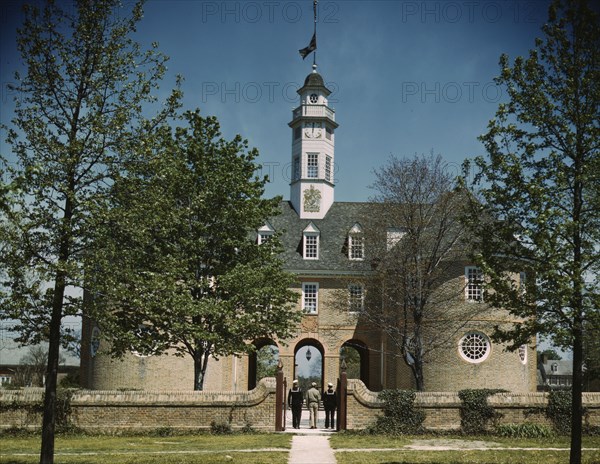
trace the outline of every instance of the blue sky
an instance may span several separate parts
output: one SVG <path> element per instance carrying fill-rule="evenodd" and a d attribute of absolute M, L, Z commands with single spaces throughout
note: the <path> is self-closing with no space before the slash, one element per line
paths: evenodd
<path fill-rule="evenodd" d="M 330 102 L 340 126 L 336 132 L 336 201 L 366 201 L 372 195 L 373 171 L 387 162 L 390 155 L 405 156 L 432 151 L 441 154 L 457 174 L 464 159 L 484 153 L 478 140 L 505 95 L 492 83 L 499 70 L 498 61 L 502 52 L 514 57 L 527 54 L 547 17 L 548 0 L 399 1 L 391 0 L 319 0 L 317 65 L 331 91 Z M 185 109 L 200 108 L 204 115 L 217 115 L 226 138 L 239 133 L 259 149 L 263 172 L 271 177 L 265 195 L 289 197 L 289 167 L 291 152 L 291 130 L 287 125 L 298 102 L 296 91 L 311 70 L 312 55 L 303 61 L 297 50 L 308 45 L 313 31 L 312 0 L 218 1 L 184 0 L 149 0 L 135 38 L 147 47 L 156 40 L 161 51 L 171 57 L 168 76 L 163 85 L 164 96 L 171 91 L 176 73 L 184 76 Z M 8 124 L 12 116 L 12 96 L 7 87 L 21 63 L 16 51 L 15 30 L 22 20 L 21 1 L 5 0 L 0 3 L 0 122 Z M 3 154 L 10 156 L 3 140 L 0 145 Z"/>
<path fill-rule="evenodd" d="M 373 170 L 383 165 L 391 155 L 403 156 L 434 151 L 441 154 L 456 172 L 464 159 L 483 153 L 477 138 L 485 129 L 503 96 L 492 80 L 499 72 L 498 59 L 503 52 L 512 57 L 527 54 L 547 17 L 547 0 L 410 1 L 378 0 L 373 1 L 337 0 L 319 0 L 317 68 L 332 91 L 330 102 L 340 126 L 336 133 L 336 201 L 366 201 L 372 194 Z M 163 86 L 165 96 L 173 85 L 176 73 L 184 76 L 185 109 L 200 108 L 203 114 L 218 116 L 226 137 L 240 134 L 259 150 L 264 173 L 271 175 L 266 196 L 282 195 L 289 199 L 289 167 L 291 148 L 291 111 L 298 103 L 296 91 L 311 70 L 312 54 L 303 62 L 297 50 L 308 45 L 313 31 L 312 0 L 236 1 L 148 0 L 136 37 L 145 46 L 156 40 L 161 51 L 170 56 L 169 74 Z M 7 0 L 0 7 L 0 78 L 2 85 L 0 120 L 5 124 L 11 120 L 12 96 L 7 88 L 20 61 L 15 48 L 15 29 L 21 20 L 20 1 Z M 7 146 L 2 144 L 2 152 L 7 155 Z"/>

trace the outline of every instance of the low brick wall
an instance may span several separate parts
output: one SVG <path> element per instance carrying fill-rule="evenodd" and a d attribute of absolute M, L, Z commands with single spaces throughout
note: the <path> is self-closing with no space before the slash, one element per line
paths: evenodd
<path fill-rule="evenodd" d="M 541 410 L 547 406 L 547 394 L 535 392 L 521 394 L 501 393 L 488 397 L 488 403 L 496 409 L 502 416 L 498 423 L 505 424 L 531 423 L 550 424 Z M 416 405 L 424 410 L 426 415 L 424 426 L 429 429 L 450 430 L 460 428 L 460 412 L 461 402 L 457 392 L 425 392 L 416 394 Z M 347 419 L 347 429 L 363 429 L 373 423 L 378 415 L 382 415 L 383 403 L 378 399 L 378 394 L 367 389 L 363 382 L 354 379 L 348 380 Z M 600 426 L 600 393 L 583 393 L 583 406 L 587 409 L 586 424 L 592 426 Z"/>
<path fill-rule="evenodd" d="M 275 431 L 275 379 L 263 379 L 255 389 L 247 392 L 220 392 L 176 391 L 172 392 L 130 391 L 93 391 L 89 390 L 75 391 L 71 401 L 70 421 L 74 425 L 89 432 L 116 433 L 120 431 L 144 431 L 165 427 L 170 427 L 176 430 L 190 430 L 209 429 L 213 421 L 220 423 L 229 423 L 234 431 L 249 425 L 256 430 Z M 39 428 L 41 424 L 41 413 L 33 411 L 29 408 L 0 407 L 0 428 Z M 12 390 L 0 391 L 0 404 L 5 405 L 18 404 L 33 405 L 42 402 L 43 389 Z"/>
<path fill-rule="evenodd" d="M 248 392 L 210 392 L 178 391 L 171 392 L 133 391 L 101 391 L 83 390 L 75 391 L 71 400 L 70 420 L 72 424 L 87 431 L 105 433 L 117 433 L 121 431 L 145 431 L 168 427 L 178 430 L 190 430 L 209 429 L 212 422 L 229 423 L 234 430 L 250 425 L 254 430 L 275 431 L 275 398 L 276 384 L 274 378 L 262 379 L 256 389 Z M 0 429 L 14 428 L 39 428 L 41 424 L 41 412 L 39 407 L 43 396 L 43 388 L 29 388 L 22 390 L 0 390 Z M 502 416 L 500 423 L 548 423 L 544 414 L 539 411 L 547 406 L 546 393 L 511 394 L 501 393 L 490 397 L 488 401 Z M 425 427 L 431 429 L 460 429 L 460 402 L 457 392 L 428 392 L 417 393 L 416 404 L 426 412 Z M 370 391 L 360 380 L 348 380 L 347 414 L 347 429 L 363 429 L 373 423 L 382 412 L 383 405 L 377 393 Z M 584 393 L 583 403 L 588 412 L 586 419 L 588 425 L 600 427 L 600 393 Z"/>

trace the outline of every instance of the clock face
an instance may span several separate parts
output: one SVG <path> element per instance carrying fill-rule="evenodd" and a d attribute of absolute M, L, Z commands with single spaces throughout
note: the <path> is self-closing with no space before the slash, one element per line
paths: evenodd
<path fill-rule="evenodd" d="M 311 103 L 313 103 L 313 104 L 318 102 L 318 95 L 313 93 L 314 94 L 311 94 L 309 98 Z"/>

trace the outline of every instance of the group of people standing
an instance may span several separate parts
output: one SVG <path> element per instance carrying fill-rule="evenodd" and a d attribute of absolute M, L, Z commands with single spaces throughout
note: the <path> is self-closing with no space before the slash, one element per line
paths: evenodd
<path fill-rule="evenodd" d="M 292 388 L 288 391 L 288 405 L 292 412 L 292 419 L 293 427 L 299 430 L 303 404 L 305 399 L 310 415 L 309 417 L 310 429 L 317 429 L 317 417 L 320 400 L 322 400 L 325 412 L 325 428 L 335 428 L 334 419 L 337 406 L 337 396 L 332 383 L 328 383 L 328 388 L 322 395 L 317 388 L 317 384 L 312 382 L 311 387 L 305 394 L 300 388 L 297 380 L 293 380 Z"/>

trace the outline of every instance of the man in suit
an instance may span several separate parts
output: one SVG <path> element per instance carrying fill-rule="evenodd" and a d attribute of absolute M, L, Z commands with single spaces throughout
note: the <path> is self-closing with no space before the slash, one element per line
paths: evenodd
<path fill-rule="evenodd" d="M 292 412 L 292 416 L 293 428 L 299 429 L 303 402 L 303 394 L 302 390 L 298 387 L 298 380 L 293 380 L 293 384 L 288 394 L 288 404 Z"/>
<path fill-rule="evenodd" d="M 324 392 L 323 397 L 323 402 L 325 413 L 325 428 L 329 428 L 330 424 L 332 429 L 335 428 L 334 419 L 335 415 L 335 411 L 337 407 L 337 397 L 336 393 L 333 389 L 333 384 L 328 382 L 328 389 Z"/>

